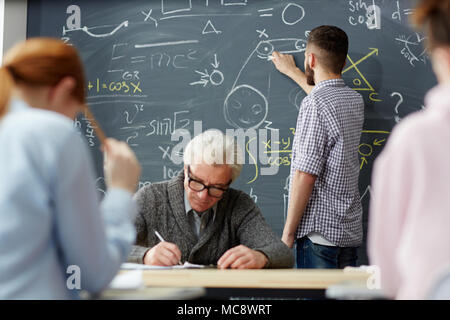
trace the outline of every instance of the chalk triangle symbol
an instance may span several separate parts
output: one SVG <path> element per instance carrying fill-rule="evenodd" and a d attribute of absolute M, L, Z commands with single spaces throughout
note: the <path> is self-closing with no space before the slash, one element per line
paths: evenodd
<path fill-rule="evenodd" d="M 213 33 L 218 34 L 222 32 L 218 30 L 217 30 L 212 23 L 209 19 L 205 26 L 202 32 L 202 34 L 206 34 Z"/>
<path fill-rule="evenodd" d="M 358 67 L 359 66 L 354 64 L 353 60 L 349 59 L 350 57 L 348 56 L 347 64 L 345 64 L 352 67 L 343 70 L 342 74 L 344 78 L 344 79 L 348 78 L 350 82 L 349 83 L 349 87 L 357 91 L 372 91 L 374 90 L 372 86 L 368 80 L 365 77 Z"/>

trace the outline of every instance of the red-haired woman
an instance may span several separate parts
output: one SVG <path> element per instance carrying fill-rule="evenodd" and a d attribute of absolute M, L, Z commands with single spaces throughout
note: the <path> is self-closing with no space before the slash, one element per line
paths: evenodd
<path fill-rule="evenodd" d="M 96 191 L 94 169 L 87 145 L 73 125 L 73 120 L 77 113 L 83 110 L 85 103 L 85 94 L 83 68 L 75 48 L 55 39 L 36 38 L 18 44 L 7 53 L 0 73 L 0 299 L 65 299 L 78 298 L 81 290 L 93 293 L 101 291 L 110 282 L 127 255 L 135 236 L 132 220 L 135 210 L 132 198 L 141 170 L 134 154 L 126 144 L 112 139 L 106 139 L 103 147 L 108 156 L 104 171 L 109 190 L 101 204 Z"/>

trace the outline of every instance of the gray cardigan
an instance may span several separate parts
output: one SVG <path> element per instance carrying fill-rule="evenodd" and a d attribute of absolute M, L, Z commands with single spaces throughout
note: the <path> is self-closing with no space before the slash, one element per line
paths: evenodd
<path fill-rule="evenodd" d="M 136 243 L 133 247 L 128 259 L 128 262 L 143 263 L 143 258 L 148 249 L 160 242 L 153 231 L 158 231 L 166 241 L 174 243 L 178 246 L 182 254 L 181 260 L 199 264 L 217 264 L 218 259 L 229 249 L 241 244 L 264 253 L 268 258 L 267 268 L 291 268 L 294 263 L 294 257 L 292 252 L 268 226 L 260 210 L 249 196 L 241 191 L 230 188 L 223 198 L 218 202 L 215 220 L 207 226 L 198 241 L 189 224 L 185 210 L 184 199 L 184 171 L 169 181 L 160 182 L 141 188 L 135 195 L 138 206 L 138 212 L 135 222 L 137 234 Z"/>

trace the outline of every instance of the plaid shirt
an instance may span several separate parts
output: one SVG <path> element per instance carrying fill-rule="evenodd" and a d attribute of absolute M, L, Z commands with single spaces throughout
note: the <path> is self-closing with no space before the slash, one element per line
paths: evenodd
<path fill-rule="evenodd" d="M 328 240 L 339 247 L 352 247 L 359 246 L 362 242 L 362 209 L 358 185 L 359 170 L 358 149 L 364 118 L 364 102 L 362 96 L 358 93 L 346 86 L 342 79 L 333 79 L 320 82 L 303 101 L 299 112 L 293 145 L 291 170 L 290 179 L 292 184 L 293 173 L 297 170 L 318 176 L 314 188 L 299 225 L 296 236 L 300 238 L 312 232 L 318 232 Z"/>

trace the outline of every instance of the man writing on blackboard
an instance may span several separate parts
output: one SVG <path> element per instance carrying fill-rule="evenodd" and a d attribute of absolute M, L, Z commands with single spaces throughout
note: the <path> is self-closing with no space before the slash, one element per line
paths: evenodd
<path fill-rule="evenodd" d="M 225 135 L 218 130 L 209 130 L 191 139 L 184 152 L 184 170 L 177 176 L 170 180 L 157 183 L 141 188 L 136 195 L 138 213 L 135 223 L 137 238 L 128 260 L 135 263 L 143 263 L 149 265 L 169 266 L 184 262 L 207 265 L 213 264 L 220 268 L 247 269 L 272 268 L 291 268 L 294 263 L 294 257 L 290 250 L 270 228 L 264 219 L 260 210 L 249 196 L 243 192 L 229 187 L 231 183 L 239 176 L 242 168 L 242 153 L 233 137 Z"/>
<path fill-rule="evenodd" d="M 300 85 L 308 95 L 303 99 L 299 112 L 293 146 L 290 183 L 290 194 L 288 213 L 282 237 L 282 241 L 292 248 L 296 241 L 297 268 L 342 268 L 356 265 L 357 255 L 357 247 L 362 243 L 362 209 L 358 186 L 359 162 L 357 154 L 364 117 L 364 104 L 362 96 L 346 86 L 341 76 L 346 60 L 348 48 L 348 37 L 344 31 L 334 26 L 321 26 L 312 30 L 309 35 L 304 59 L 305 73 L 296 67 L 293 56 L 273 52 L 273 62 L 277 69 Z"/>

